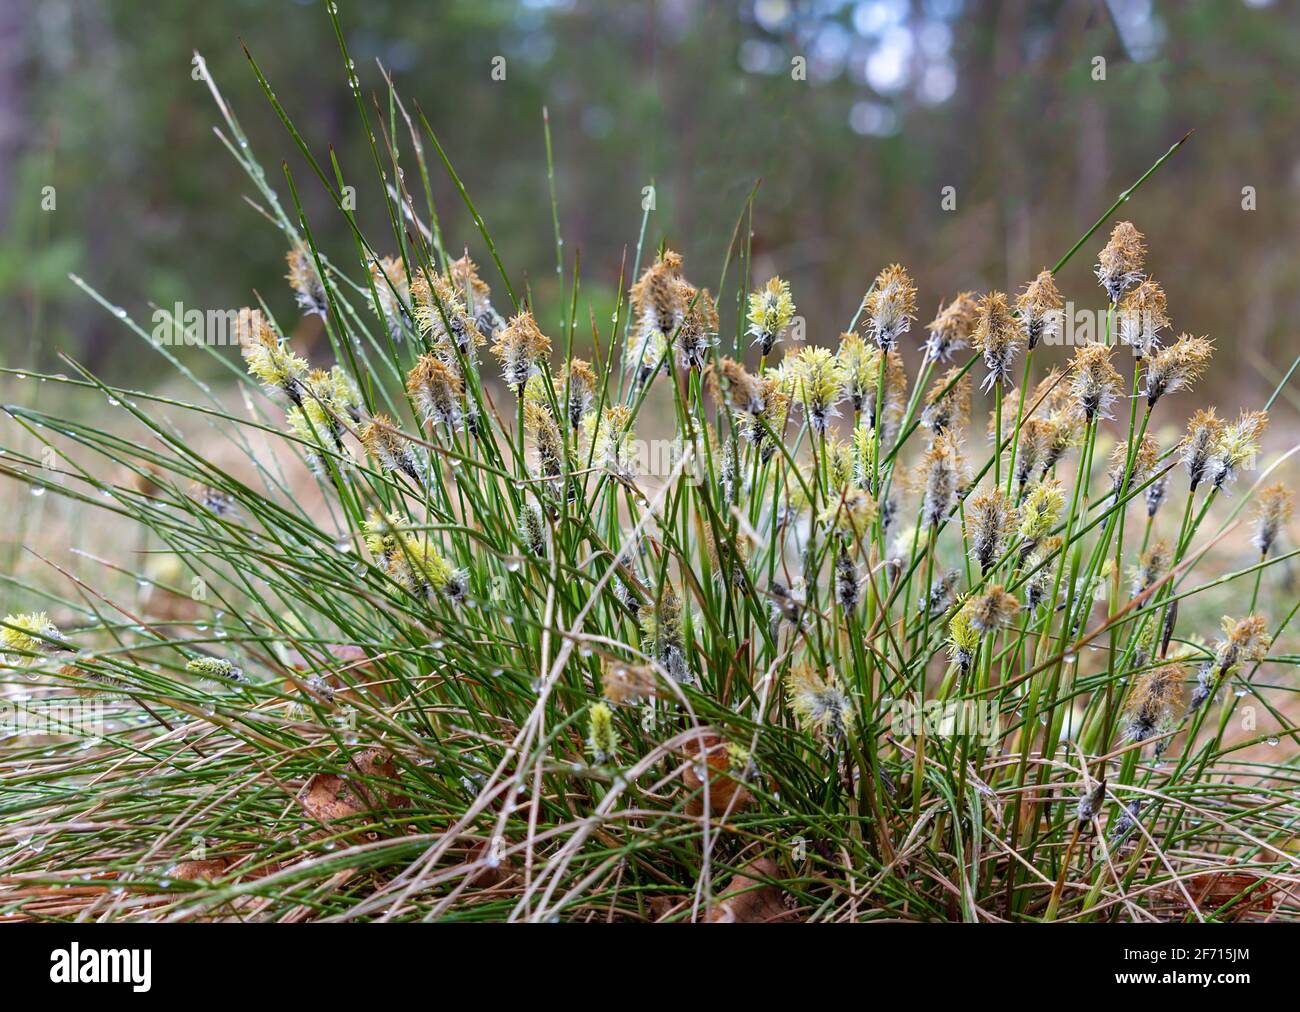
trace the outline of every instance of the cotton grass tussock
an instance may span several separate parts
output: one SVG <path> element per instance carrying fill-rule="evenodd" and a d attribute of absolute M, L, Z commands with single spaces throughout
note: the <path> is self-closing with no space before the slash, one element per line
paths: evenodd
<path fill-rule="evenodd" d="M 299 209 L 265 174 L 250 177 L 277 237 L 319 264 L 304 228 L 357 255 L 331 258 L 314 301 L 328 318 L 290 346 L 270 314 L 291 296 L 272 282 L 267 307 L 241 313 L 247 374 L 161 400 L 108 387 L 114 423 L 63 420 L 53 410 L 8 403 L 0 475 L 49 496 L 19 498 L 17 529 L 38 555 L 10 574 L 0 677 L 6 698 L 98 694 L 109 723 L 103 740 L 5 742 L 6 800 L 0 819 L 10 877 L 79 888 L 0 897 L 0 917 L 27 919 L 643 920 L 668 908 L 685 921 L 724 894 L 733 864 L 769 859 L 783 914 L 814 920 L 1144 920 L 1165 916 L 1176 883 L 1245 862 L 1263 879 L 1292 875 L 1289 855 L 1259 849 L 1300 817 L 1289 796 L 1290 737 L 1269 762 L 1268 726 L 1242 733 L 1238 691 L 1273 703 L 1294 664 L 1282 540 L 1290 498 L 1246 481 L 1227 505 L 1211 486 L 1245 472 L 1261 449 L 1261 419 L 1200 413 L 1185 444 L 1162 458 L 1157 447 L 1204 364 L 1200 339 L 1140 334 L 1142 362 L 1124 353 L 1120 308 L 1151 296 L 1139 240 L 1121 230 L 1101 259 L 1117 300 L 1100 348 L 1074 360 L 1055 344 L 1068 257 L 1013 296 L 958 294 L 927 327 L 923 349 L 904 347 L 925 293 L 897 266 L 879 276 L 865 305 L 806 306 L 819 334 L 795 331 L 793 295 L 742 236 L 698 289 L 651 223 L 627 300 L 606 288 L 620 272 L 618 251 L 584 248 L 581 271 L 522 262 L 476 215 L 442 214 L 440 229 L 479 227 L 508 324 L 469 251 L 452 261 L 416 186 L 392 233 L 356 236 L 356 221 Z M 221 879 L 162 890 L 190 843 L 157 827 L 192 826 L 226 862 Z M 987 735 L 900 728 L 901 710 L 974 705 L 994 719 Z M 381 138 L 406 180 L 444 184 L 398 125 Z M 1095 861 L 1071 798 L 1125 846 Z M 1209 645 L 1201 632 L 1256 583 L 1253 605 Z M 77 555 L 47 512 L 56 496 L 89 540 Z M 974 382 L 988 371 L 993 426 L 971 421 Z M 88 373 L 62 383 L 72 405 L 93 387 Z M 76 465 L 52 478 L 37 445 Z M 795 834 L 809 840 L 808 865 L 788 855 Z M 1194 495 L 1168 473 L 1182 457 Z M 373 206 L 382 210 L 388 178 L 376 178 Z M 556 319 L 554 348 L 536 321 Z M 472 205 L 474 179 L 454 189 Z"/>

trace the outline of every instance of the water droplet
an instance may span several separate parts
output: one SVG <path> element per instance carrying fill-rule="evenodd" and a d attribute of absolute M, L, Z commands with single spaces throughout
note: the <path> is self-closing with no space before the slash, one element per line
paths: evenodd
<path fill-rule="evenodd" d="M 1270 747 L 1276 747 L 1279 743 L 1279 738 L 1275 736 L 1271 736 L 1266 739 L 1266 744 Z"/>
<path fill-rule="evenodd" d="M 44 495 L 46 491 L 45 485 L 33 485 L 29 493 L 34 497 L 39 497 Z"/>

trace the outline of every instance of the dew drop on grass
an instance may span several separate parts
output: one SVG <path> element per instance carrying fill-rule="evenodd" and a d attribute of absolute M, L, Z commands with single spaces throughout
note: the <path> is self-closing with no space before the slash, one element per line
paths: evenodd
<path fill-rule="evenodd" d="M 39 497 L 44 495 L 46 491 L 45 487 L 41 485 L 33 485 L 29 493 L 34 497 Z"/>
<path fill-rule="evenodd" d="M 1266 739 L 1266 744 L 1270 747 L 1276 747 L 1279 743 L 1279 738 L 1275 736 L 1271 736 Z"/>

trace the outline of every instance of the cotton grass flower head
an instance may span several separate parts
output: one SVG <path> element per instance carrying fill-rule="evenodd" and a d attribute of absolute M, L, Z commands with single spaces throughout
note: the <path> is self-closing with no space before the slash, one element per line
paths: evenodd
<path fill-rule="evenodd" d="M 455 604 L 462 603 L 468 591 L 468 572 L 457 569 L 444 557 L 425 532 L 413 530 L 409 518 L 395 511 L 386 515 L 371 509 L 363 525 L 364 539 L 368 549 L 388 576 L 414 597 L 430 602 L 440 596 Z"/>
<path fill-rule="evenodd" d="M 1017 297 L 1016 307 L 1027 349 L 1032 351 L 1044 338 L 1050 345 L 1059 334 L 1062 324 L 1062 311 L 1064 302 L 1055 284 L 1052 272 L 1045 267 L 1033 281 L 1029 282 Z"/>
<path fill-rule="evenodd" d="M 1003 586 L 999 584 L 990 587 L 983 593 L 968 600 L 970 626 L 982 634 L 995 632 L 1010 624 L 1020 609 L 1020 604 L 1016 597 L 1005 590 Z"/>
<path fill-rule="evenodd" d="M 1107 293 L 1112 304 L 1117 304 L 1125 292 L 1143 278 L 1145 251 L 1142 234 L 1127 220 L 1116 225 L 1107 244 L 1101 252 L 1095 270 L 1099 283 Z"/>
<path fill-rule="evenodd" d="M 397 429 L 391 418 L 384 414 L 377 414 L 359 431 L 359 438 L 368 455 L 378 463 L 382 469 L 390 474 L 400 472 L 422 486 L 425 481 L 423 467 L 407 439 Z"/>
<path fill-rule="evenodd" d="M 1210 462 L 1210 472 L 1215 488 L 1221 488 L 1234 481 L 1241 471 L 1253 469 L 1259 449 L 1260 439 L 1269 421 L 1266 411 L 1242 411 L 1236 421 L 1224 427 L 1215 445 Z"/>
<path fill-rule="evenodd" d="M 1168 664 L 1142 673 L 1135 681 L 1126 706 L 1124 734 L 1129 741 L 1143 742 L 1157 734 L 1172 728 L 1181 713 L 1185 672 L 1180 664 Z"/>
<path fill-rule="evenodd" d="M 791 296 L 789 285 L 779 277 L 772 277 L 764 287 L 750 294 L 748 304 L 748 333 L 759 347 L 761 356 L 766 357 L 788 328 L 794 316 L 796 307 Z"/>
<path fill-rule="evenodd" d="M 498 335 L 491 352 L 499 359 L 503 381 L 520 397 L 528 380 L 538 368 L 538 363 L 550 354 L 551 340 L 541 332 L 531 312 L 525 310 L 514 316 Z"/>
<path fill-rule="evenodd" d="M 456 290 L 466 313 L 472 320 L 475 328 L 482 338 L 488 341 L 493 340 L 505 324 L 504 319 L 492 304 L 490 286 L 480 278 L 477 266 L 466 251 L 462 257 L 448 264 L 447 269 L 449 278 Z"/>
<path fill-rule="evenodd" d="M 61 632 L 45 612 L 5 614 L 0 630 L 0 647 L 11 653 L 5 658 L 8 664 L 15 666 L 31 663 L 40 657 L 51 653 L 70 650 Z"/>
<path fill-rule="evenodd" d="M 791 396 L 783 390 L 780 377 L 770 374 L 756 378 L 730 357 L 723 357 L 719 362 L 717 374 L 721 377 L 720 395 L 729 406 L 739 414 L 737 426 L 742 438 L 758 449 L 762 460 L 767 461 L 775 451 L 775 441 L 783 438 Z M 710 383 L 716 383 L 717 376 L 710 372 Z"/>
<path fill-rule="evenodd" d="M 1049 597 L 1054 579 L 1053 567 L 1049 562 L 1062 545 L 1063 539 L 1058 536 L 1043 538 L 1023 559 L 1022 568 L 1026 575 L 1024 594 L 1026 608 L 1033 612 Z"/>
<path fill-rule="evenodd" d="M 987 575 L 1006 549 L 1007 541 L 1016 526 L 1016 514 L 1001 488 L 995 488 L 972 498 L 965 512 L 966 533 L 972 560 L 979 564 L 981 575 Z"/>
<path fill-rule="evenodd" d="M 1277 540 L 1280 533 L 1290 521 L 1294 513 L 1295 505 L 1295 495 L 1280 481 L 1265 488 L 1260 492 L 1256 507 L 1252 544 L 1259 549 L 1261 558 L 1267 557 Z"/>
<path fill-rule="evenodd" d="M 707 365 L 711 350 L 717 343 L 719 328 L 719 318 L 716 305 L 708 289 L 697 290 L 684 281 L 680 281 L 681 299 L 685 307 L 683 319 L 677 329 L 675 343 L 678 350 L 679 361 L 684 371 L 701 370 Z"/>
<path fill-rule="evenodd" d="M 1149 360 L 1144 376 L 1144 393 L 1149 407 L 1153 407 L 1164 394 L 1181 390 L 1190 390 L 1206 369 L 1213 353 L 1213 343 L 1207 338 L 1184 334 L 1173 344 L 1156 352 Z"/>
<path fill-rule="evenodd" d="M 854 726 L 853 708 L 849 697 L 832 671 L 819 669 L 811 664 L 803 663 L 792 668 L 786 679 L 787 701 L 802 731 L 834 746 L 839 746 L 852 737 Z"/>
<path fill-rule="evenodd" d="M 926 526 L 937 528 L 943 524 L 956 506 L 959 489 L 963 480 L 963 466 L 958 435 L 952 432 L 944 432 L 937 436 L 926 452 L 920 465 L 918 481 L 923 490 L 922 521 Z"/>
<path fill-rule="evenodd" d="M 606 702 L 597 702 L 592 705 L 589 712 L 589 730 L 587 742 L 592 759 L 596 764 L 606 764 L 614 759 L 618 749 L 618 735 L 613 723 L 613 712 Z"/>
<path fill-rule="evenodd" d="M 268 393 L 285 395 L 295 406 L 301 407 L 303 387 L 310 369 L 306 360 L 292 352 L 275 332 L 261 310 L 244 307 L 239 311 L 236 321 L 236 334 L 248 371 L 263 384 Z"/>
<path fill-rule="evenodd" d="M 1061 481 L 1053 478 L 1041 481 L 1033 487 L 1019 509 L 1019 537 L 1034 546 L 1051 532 L 1065 506 L 1065 491 L 1061 487 Z"/>
<path fill-rule="evenodd" d="M 1023 336 L 1012 315 L 1006 294 L 995 290 L 980 298 L 975 329 L 972 335 L 973 346 L 981 353 L 988 372 L 982 388 L 989 391 L 996 384 L 1006 385 L 1010 383 L 1012 364 L 1021 347 Z"/>
<path fill-rule="evenodd" d="M 974 292 L 963 292 L 939 312 L 935 319 L 927 327 L 928 334 L 925 344 L 925 359 L 929 362 L 949 361 L 954 352 L 968 347 L 978 318 L 979 304 Z"/>
<path fill-rule="evenodd" d="M 1216 667 L 1222 675 L 1241 664 L 1261 661 L 1266 657 L 1272 642 L 1264 616 L 1253 614 L 1239 620 L 1224 616 L 1221 623 L 1223 635 L 1216 643 L 1214 649 Z"/>
<path fill-rule="evenodd" d="M 564 440 L 557 423 L 546 401 L 529 398 L 524 400 L 523 411 L 524 432 L 532 443 L 534 458 L 534 474 L 553 481 L 560 478 L 565 468 L 566 453 Z M 586 420 L 594 422 L 594 413 Z"/>
<path fill-rule="evenodd" d="M 1139 554 L 1138 563 L 1133 572 L 1132 585 L 1133 596 L 1138 596 L 1156 583 L 1169 569 L 1173 561 L 1173 553 L 1169 543 L 1163 539 L 1158 539 L 1155 543 Z"/>
<path fill-rule="evenodd" d="M 186 671 L 191 674 L 215 681 L 238 682 L 246 682 L 242 669 L 227 659 L 210 657 L 196 657 L 188 660 L 186 664 Z"/>
<path fill-rule="evenodd" d="M 862 308 L 864 328 L 868 336 L 873 339 L 880 350 L 888 352 L 896 347 L 899 338 L 910 330 L 916 311 L 916 288 L 907 270 L 899 264 L 892 264 L 878 274 L 863 301 Z"/>
<path fill-rule="evenodd" d="M 1214 454 L 1225 429 L 1225 423 L 1217 415 L 1214 407 L 1195 411 L 1188 423 L 1186 433 L 1180 445 L 1180 457 L 1188 475 L 1191 492 L 1195 490 L 1201 482 L 1212 475 L 1212 466 Z"/>
<path fill-rule="evenodd" d="M 432 353 L 425 353 L 418 358 L 416 364 L 407 375 L 406 388 L 422 419 L 427 423 L 444 426 L 449 433 L 463 428 L 464 414 L 462 408 L 464 382 L 454 368 Z"/>
<path fill-rule="evenodd" d="M 1161 286 L 1151 278 L 1146 278 L 1124 296 L 1119 304 L 1116 320 L 1118 335 L 1120 342 L 1133 348 L 1135 357 L 1140 359 L 1150 356 L 1160 343 L 1159 333 L 1170 325 L 1165 294 Z"/>
<path fill-rule="evenodd" d="M 1024 418 L 1021 424 L 1016 449 L 1014 465 L 1014 474 L 1021 496 L 1039 467 L 1043 465 L 1054 442 L 1055 434 L 1051 422 L 1046 419 L 1035 417 Z"/>
<path fill-rule="evenodd" d="M 794 398 L 801 406 L 811 429 L 819 435 L 825 435 L 830 417 L 839 415 L 836 406 L 844 395 L 845 372 L 837 359 L 828 349 L 812 346 L 801 348 L 794 357 L 790 368 Z"/>
<path fill-rule="evenodd" d="M 974 613 L 973 603 L 969 598 L 956 612 L 949 621 L 949 652 L 951 657 L 963 673 L 969 671 L 981 639 L 981 632 L 972 621 Z"/>
<path fill-rule="evenodd" d="M 682 285 L 681 273 L 682 257 L 670 249 L 664 249 L 652 265 L 645 270 L 630 290 L 631 309 L 636 324 L 633 336 L 629 339 L 630 345 L 638 347 L 654 345 L 662 350 L 672 339 L 678 328 L 682 325 L 687 304 L 686 297 L 689 287 Z"/>
<path fill-rule="evenodd" d="M 407 326 L 413 322 L 408 313 L 410 298 L 410 284 L 404 263 L 399 258 L 383 257 L 372 261 L 370 265 L 371 282 L 375 296 L 377 313 L 386 325 L 390 336 L 394 342 L 404 341 Z"/>
<path fill-rule="evenodd" d="M 485 338 L 474 319 L 467 310 L 457 286 L 442 274 L 421 271 L 411 282 L 410 289 L 416 323 L 422 333 L 428 336 L 431 344 L 446 357 L 454 361 L 458 356 L 470 359 L 474 357 L 475 349 L 485 343 Z"/>
<path fill-rule="evenodd" d="M 547 555 L 546 534 L 546 525 L 542 509 L 536 501 L 528 499 L 520 507 L 518 526 L 518 532 L 521 541 L 528 551 L 538 558 L 543 558 Z"/>
<path fill-rule="evenodd" d="M 1126 441 L 1117 443 L 1110 456 L 1110 468 L 1108 473 L 1113 493 L 1117 499 L 1124 491 L 1141 485 L 1152 476 L 1159 461 L 1159 448 L 1155 438 L 1148 434 L 1144 434 L 1133 453 L 1130 463 L 1130 443 Z"/>
<path fill-rule="evenodd" d="M 599 416 L 593 411 L 584 420 L 584 437 L 592 452 L 591 457 L 593 466 L 603 467 L 620 477 L 629 479 L 635 476 L 632 419 L 632 409 L 622 405 L 615 405 L 605 409 Z"/>
<path fill-rule="evenodd" d="M 563 366 L 557 378 L 556 385 L 557 392 L 564 397 L 567 390 L 567 417 L 571 429 L 579 430 L 585 417 L 593 408 L 597 380 L 590 363 L 582 359 L 574 358 Z"/>
<path fill-rule="evenodd" d="M 1123 389 L 1123 380 L 1111 363 L 1112 348 L 1103 344 L 1089 343 L 1078 348 L 1074 356 L 1071 389 L 1086 421 L 1090 423 L 1099 417 L 1108 419 L 1110 405 L 1120 396 Z"/>
<path fill-rule="evenodd" d="M 955 601 L 955 594 L 961 578 L 961 570 L 954 568 L 950 568 L 943 573 L 933 584 L 930 588 L 928 602 L 922 594 L 918 607 L 924 608 L 931 618 L 945 614 Z"/>
<path fill-rule="evenodd" d="M 643 649 L 662 666 L 673 680 L 681 684 L 693 684 L 694 678 L 686 659 L 683 625 L 683 610 L 680 598 L 672 587 L 666 584 L 656 605 L 643 605 L 639 612 Z"/>
<path fill-rule="evenodd" d="M 328 316 L 328 305 L 326 292 L 311 252 L 304 244 L 296 244 L 286 255 L 288 270 L 286 278 L 294 292 L 297 303 L 304 315 L 319 315 L 323 320 Z"/>
<path fill-rule="evenodd" d="M 855 413 L 861 413 L 874 399 L 878 382 L 881 351 L 866 343 L 862 337 L 854 333 L 841 333 L 836 357 L 843 379 L 844 392 L 851 404 Z"/>
<path fill-rule="evenodd" d="M 954 367 L 936 379 L 926 395 L 920 418 L 921 425 L 935 434 L 950 430 L 962 432 L 969 423 L 973 388 L 973 382 L 968 373 Z"/>

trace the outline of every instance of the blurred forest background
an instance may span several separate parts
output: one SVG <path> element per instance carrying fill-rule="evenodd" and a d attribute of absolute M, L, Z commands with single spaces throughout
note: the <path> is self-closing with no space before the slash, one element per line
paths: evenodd
<path fill-rule="evenodd" d="M 804 0 L 600 2 L 585 0 L 338 1 L 364 91 L 383 91 L 376 59 L 391 69 L 404 96 L 423 107 L 488 223 L 513 278 L 527 274 L 544 323 L 560 312 L 541 113 L 549 106 L 566 257 L 581 249 L 585 293 L 600 320 L 608 320 L 624 249 L 635 248 L 644 185 L 658 184 L 647 244 L 664 239 L 686 255 L 688 274 L 712 286 L 747 192 L 762 177 L 754 225 L 757 275 L 778 271 L 790 280 L 811 340 L 833 342 L 879 267 L 898 259 L 917 275 L 923 316 L 960 288 L 1016 287 L 1059 256 L 1160 153 L 1191 128 L 1197 134 L 1134 200 L 1129 214 L 1148 237 L 1152 272 L 1166 287 L 1175 329 L 1211 334 L 1218 342 L 1217 393 L 1252 402 L 1269 391 L 1294 357 L 1300 306 L 1300 159 L 1295 101 L 1300 89 L 1300 3 L 1260 0 Z M 246 44 L 322 162 L 332 146 L 357 190 L 362 227 L 384 249 L 389 227 L 329 20 L 318 1 L 250 0 L 141 3 L 134 0 L 5 0 L 0 6 L 0 357 L 10 366 L 54 368 L 56 350 L 67 349 L 109 379 L 139 384 L 164 364 L 66 279 L 73 270 L 145 322 L 153 304 L 205 309 L 246 305 L 256 287 L 283 319 L 292 319 L 280 237 L 242 200 L 251 188 L 211 130 L 219 120 L 205 85 L 191 77 L 192 51 L 199 50 L 282 192 L 278 162 L 291 165 L 319 241 L 350 256 L 351 237 L 261 94 L 240 46 Z M 488 259 L 477 232 L 445 175 L 434 179 L 446 246 Z M 1083 308 L 1101 305 L 1091 268 L 1101 234 L 1062 273 L 1061 290 Z M 956 210 L 941 207 L 942 188 L 955 187 Z M 1243 210 L 1243 187 L 1253 187 L 1257 210 Z M 493 59 L 505 57 L 506 80 L 493 80 Z M 55 187 L 56 209 L 41 208 L 46 186 Z"/>

